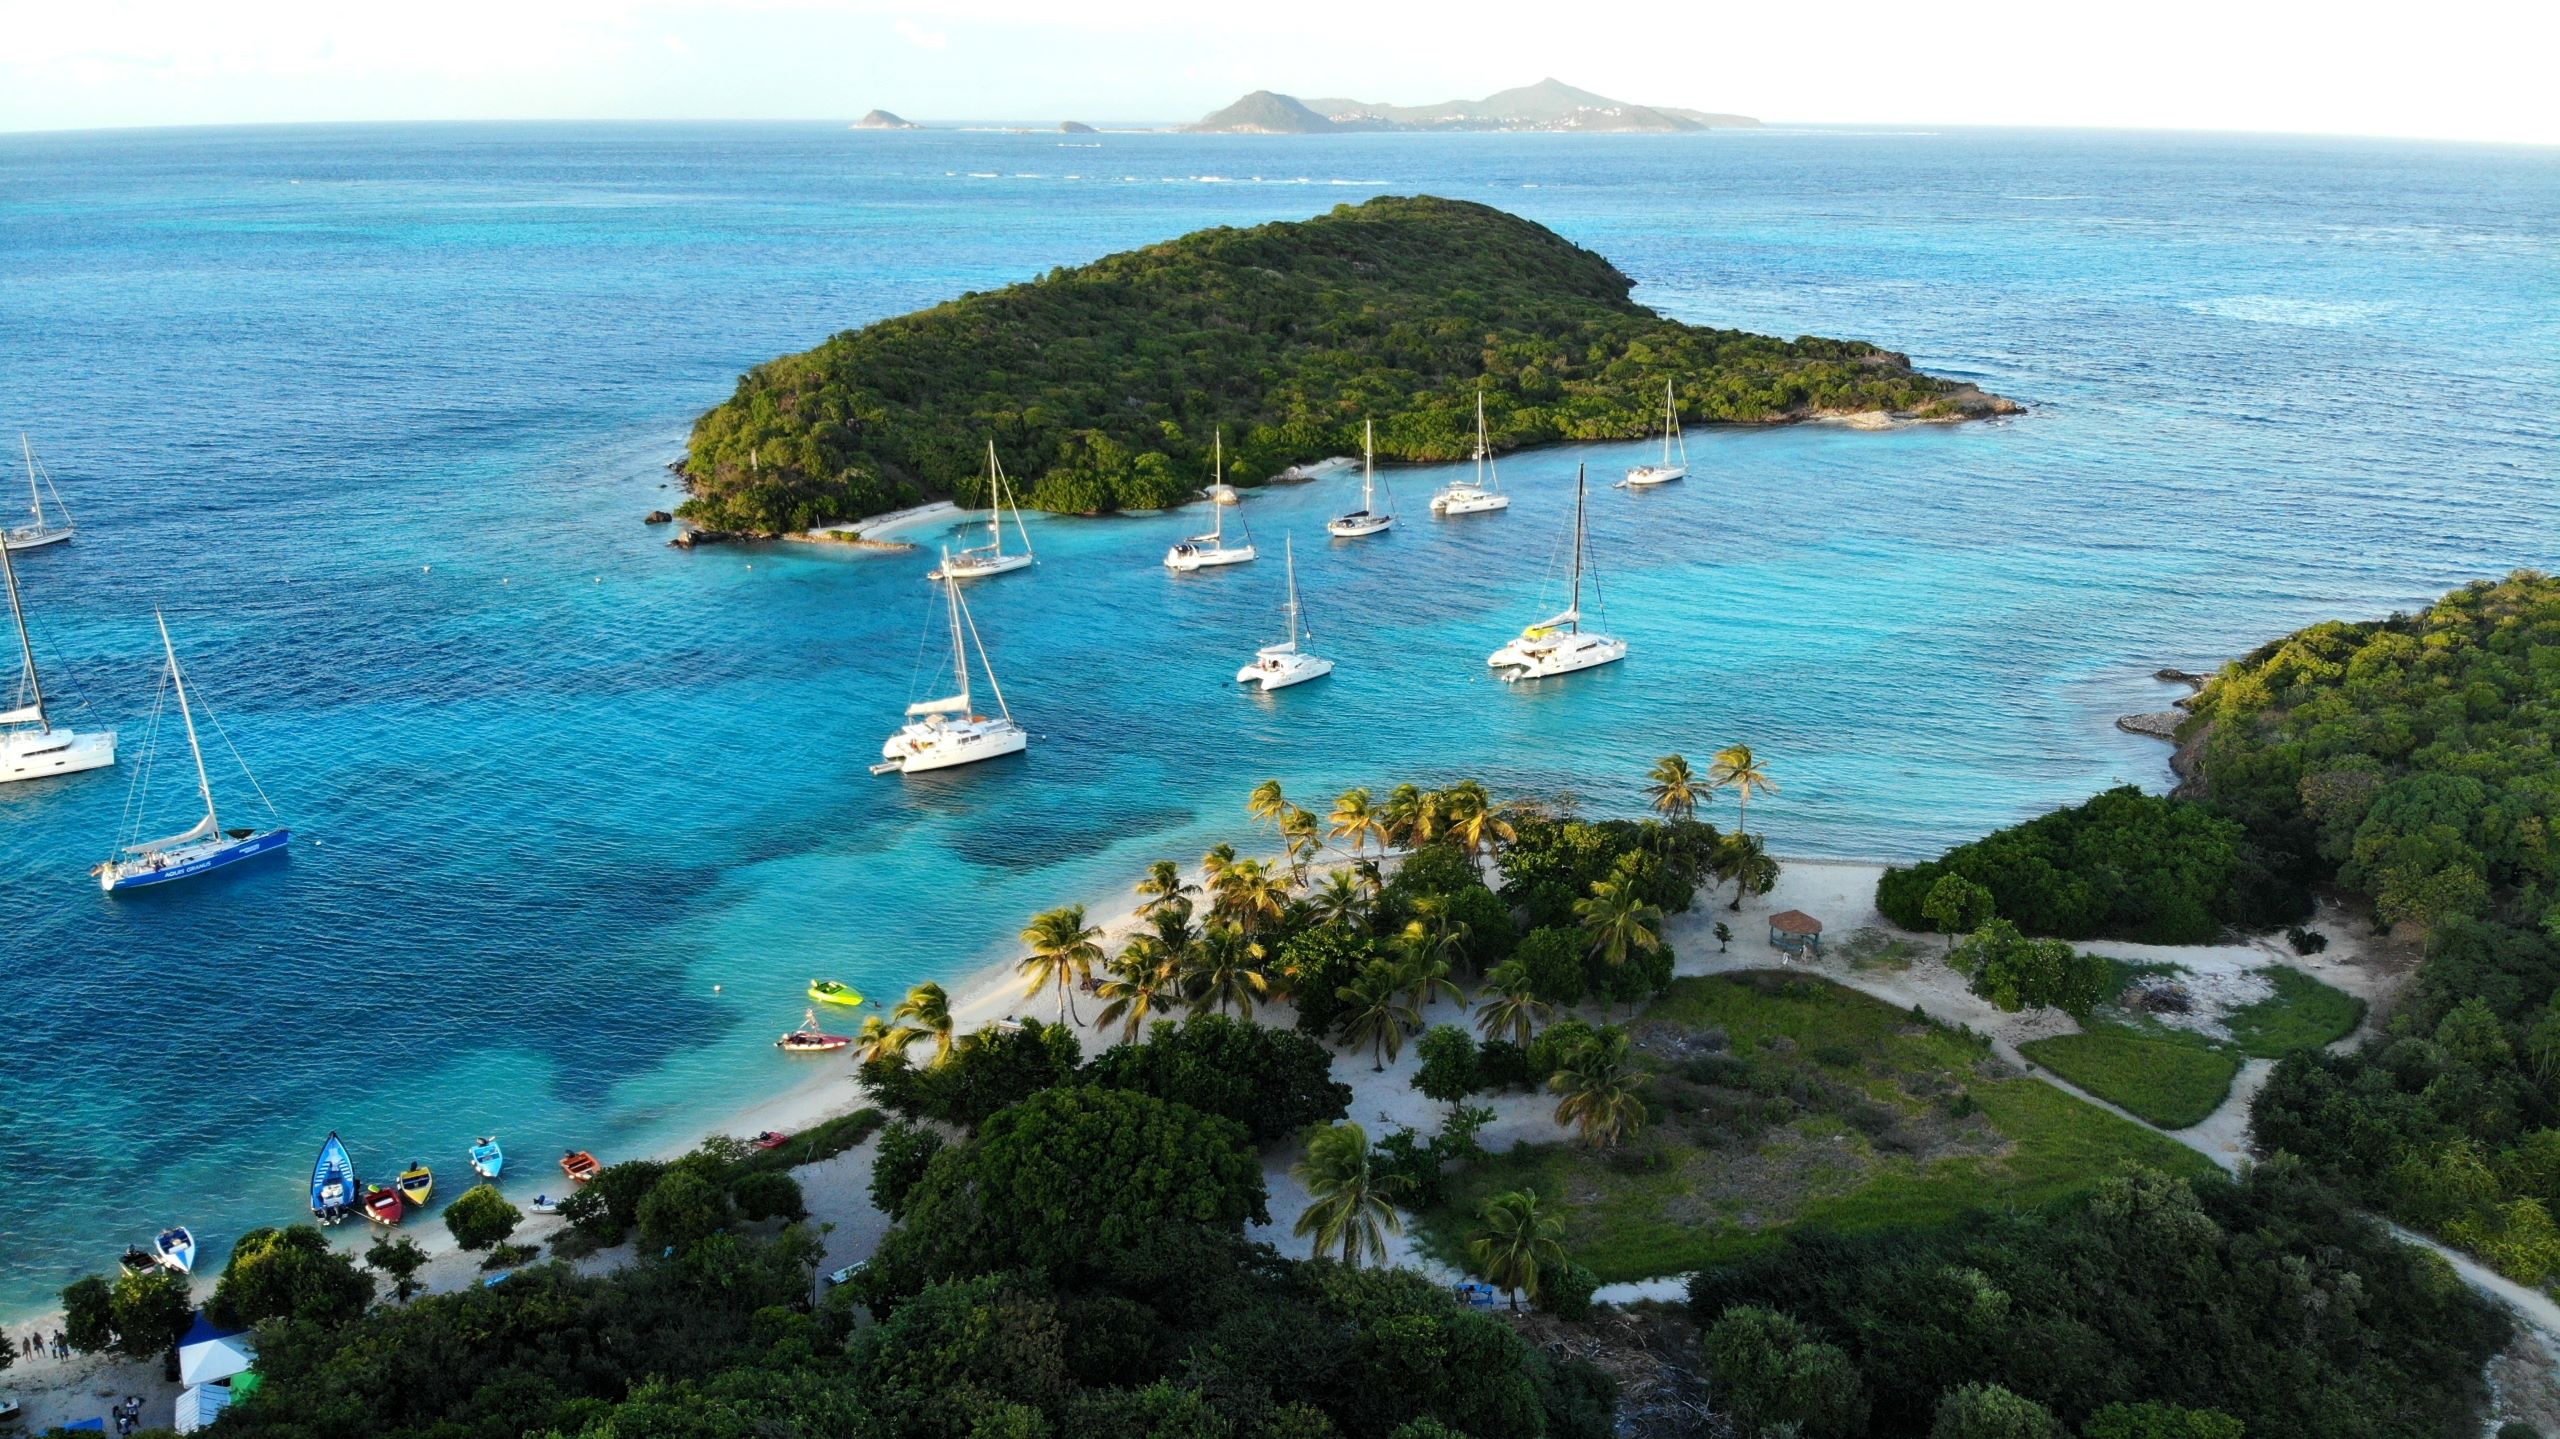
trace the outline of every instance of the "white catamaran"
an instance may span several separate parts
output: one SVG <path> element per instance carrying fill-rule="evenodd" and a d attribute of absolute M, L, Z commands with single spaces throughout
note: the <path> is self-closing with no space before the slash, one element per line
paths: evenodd
<path fill-rule="evenodd" d="M 1603 633 L 1582 628 L 1581 599 L 1585 565 L 1585 526 L 1586 486 L 1582 467 L 1578 466 L 1572 554 L 1570 603 L 1566 609 L 1535 624 L 1488 657 L 1488 663 L 1505 682 L 1560 675 L 1622 660 L 1629 651 L 1625 641 Z"/>
<path fill-rule="evenodd" d="M 908 721 L 883 743 L 881 762 L 870 767 L 873 774 L 922 772 L 976 762 L 1022 751 L 1027 746 L 1028 734 L 1013 720 L 955 578 L 942 580 L 947 598 L 947 615 L 952 635 L 952 660 L 956 692 L 948 696 L 910 704 L 905 711 Z M 997 704 L 998 716 L 976 714 L 972 700 L 969 651 L 974 648 Z M 945 571 L 951 562 L 946 551 Z"/>
<path fill-rule="evenodd" d="M 1362 504 L 1360 508 L 1337 517 L 1327 524 L 1328 533 L 1337 537 L 1363 537 L 1380 533 L 1392 526 L 1394 515 L 1379 505 L 1374 465 L 1373 422 L 1364 422 Z"/>
<path fill-rule="evenodd" d="M 990 488 L 987 544 L 962 549 L 956 555 L 946 550 L 940 568 L 930 572 L 927 578 L 938 581 L 948 577 L 962 579 L 981 578 L 1027 567 L 1034 563 L 1034 556 L 1020 514 L 1017 496 L 1013 496 L 990 438 L 987 448 Z M 1008 507 L 1022 548 L 1018 553 L 1006 553 L 1002 540 L 1002 526 Z"/>
<path fill-rule="evenodd" d="M 289 829 L 222 828 L 219 820 L 184 680 L 164 619 L 155 612 L 164 645 L 169 685 L 176 698 L 198 778 L 198 790 L 205 807 L 203 817 L 190 829 L 169 837 L 123 844 L 117 857 L 104 862 L 93 871 L 103 890 L 109 892 L 184 879 L 288 846 L 292 835 Z M 143 809 L 149 766 L 146 760 L 127 810 L 136 827 L 145 819 Z"/>
<path fill-rule="evenodd" d="M 1474 455 L 1476 472 L 1473 480 L 1455 480 L 1433 495 L 1429 505 L 1433 513 L 1446 516 L 1499 510 L 1509 508 L 1512 498 L 1499 490 L 1498 474 L 1494 465 L 1484 413 L 1483 396 L 1480 386 L 1476 401 L 1477 434 Z"/>
<path fill-rule="evenodd" d="M 79 731 L 52 723 L 47 714 L 45 700 L 8 548 L 0 545 L 0 577 L 4 580 L 23 663 L 23 675 L 11 707 L 0 711 L 0 783 L 58 775 L 104 767 L 114 764 L 117 738 L 115 731 Z"/>
<path fill-rule="evenodd" d="M 1258 558 L 1248 528 L 1241 543 L 1229 544 L 1223 537 L 1223 515 L 1227 509 L 1240 504 L 1237 493 L 1225 480 L 1221 429 L 1214 442 L 1214 473 L 1217 477 L 1206 491 L 1214 516 L 1212 532 L 1179 541 L 1168 550 L 1164 562 L 1167 568 L 1180 572 L 1248 562 Z M 1240 528 L 1244 528 L 1243 517 L 1239 515 Z"/>
<path fill-rule="evenodd" d="M 1658 463 L 1637 466 L 1628 470 L 1624 484 L 1629 487 L 1645 487 L 1683 479 L 1688 472 L 1685 437 L 1680 428 L 1671 380 L 1666 379 L 1663 417 L 1662 456 Z"/>
<path fill-rule="evenodd" d="M 67 508 L 54 488 L 50 476 L 34 457 L 28 437 L 21 432 L 22 455 L 28 478 L 32 519 L 29 523 L 0 530 L 0 549 L 25 550 L 61 542 L 72 538 L 75 528 Z M 45 505 L 45 494 L 52 493 L 54 511 L 59 517 L 58 521 L 48 517 Z"/>
<path fill-rule="evenodd" d="M 1265 692 L 1319 678 L 1334 671 L 1334 662 L 1306 651 L 1301 641 L 1313 639 L 1304 624 L 1302 606 L 1295 580 L 1293 545 L 1284 538 L 1284 553 L 1287 557 L 1287 600 L 1285 608 L 1287 632 L 1283 641 L 1258 648 L 1255 661 L 1239 670 L 1237 682 L 1259 686 Z"/>

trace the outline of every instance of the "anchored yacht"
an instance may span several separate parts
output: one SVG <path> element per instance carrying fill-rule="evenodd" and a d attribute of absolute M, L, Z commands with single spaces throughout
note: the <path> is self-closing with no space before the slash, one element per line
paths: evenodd
<path fill-rule="evenodd" d="M 0 576 L 4 581 L 23 660 L 23 677 L 11 707 L 0 711 L 0 783 L 73 773 L 113 765 L 118 737 L 113 730 L 84 732 L 51 723 L 7 545 L 0 545 Z"/>
<path fill-rule="evenodd" d="M 1237 682 L 1260 687 L 1265 692 L 1319 678 L 1334 671 L 1334 662 L 1306 651 L 1300 641 L 1313 639 L 1303 624 L 1303 611 L 1295 580 L 1293 546 L 1284 538 L 1284 553 L 1287 559 L 1286 639 L 1257 649 L 1255 660 L 1238 671 Z"/>
<path fill-rule="evenodd" d="M 1674 399 L 1672 381 L 1666 379 L 1663 417 L 1662 454 L 1658 463 L 1637 466 L 1628 470 L 1624 484 L 1629 487 L 1646 487 L 1683 479 L 1688 472 L 1685 439 L 1680 427 Z"/>
<path fill-rule="evenodd" d="M 1628 644 L 1614 636 L 1582 628 L 1581 597 L 1585 565 L 1585 527 L 1586 487 L 1583 468 L 1578 465 L 1570 603 L 1566 609 L 1536 623 L 1488 657 L 1488 663 L 1504 681 L 1557 676 L 1622 660 L 1628 653 Z"/>
<path fill-rule="evenodd" d="M 953 694 L 908 705 L 905 713 L 908 722 L 884 741 L 881 762 L 870 767 L 873 774 L 916 773 L 971 763 L 1023 751 L 1029 736 L 1012 718 L 956 580 L 950 573 L 950 557 L 946 551 L 942 582 L 947 598 L 947 617 L 952 636 Z M 977 714 L 972 699 L 969 654 L 973 648 L 996 701 L 997 716 Z"/>
<path fill-rule="evenodd" d="M 1498 475 L 1494 465 L 1484 413 L 1483 396 L 1480 386 L 1476 400 L 1477 435 L 1474 456 L 1476 471 L 1474 479 L 1453 481 L 1434 494 L 1430 502 L 1431 512 L 1445 516 L 1501 510 L 1509 507 L 1512 498 L 1499 490 Z"/>
<path fill-rule="evenodd" d="M 1337 537 L 1363 537 L 1380 533 L 1391 527 L 1394 522 L 1393 514 L 1379 505 L 1374 465 L 1373 422 L 1364 422 L 1362 504 L 1360 508 L 1337 517 L 1327 524 L 1328 533 Z"/>
<path fill-rule="evenodd" d="M 987 449 L 990 491 L 989 496 L 988 543 L 960 550 L 956 555 L 946 550 L 941 567 L 928 573 L 929 580 L 982 578 L 1030 566 L 1035 561 L 1020 514 L 1017 495 L 1013 497 L 990 438 Z M 1004 548 L 1002 522 L 1009 507 L 1021 551 L 1009 554 Z"/>
<path fill-rule="evenodd" d="M 1221 430 L 1215 440 L 1214 481 L 1206 490 L 1214 516 L 1213 531 L 1182 540 L 1169 548 L 1163 563 L 1171 570 L 1185 572 L 1252 561 L 1258 556 L 1247 529 L 1242 542 L 1229 544 L 1223 536 L 1223 517 L 1226 510 L 1241 503 L 1236 491 L 1225 482 Z M 1243 518 L 1239 513 L 1240 529 L 1245 529 Z"/>
<path fill-rule="evenodd" d="M 21 444 L 30 492 L 31 519 L 28 523 L 0 529 L 0 549 L 26 550 L 70 540 L 75 532 L 73 521 L 58 492 L 54 490 L 50 476 L 37 461 L 26 434 L 22 431 Z M 55 517 L 48 515 L 45 503 L 46 492 L 52 492 Z"/>

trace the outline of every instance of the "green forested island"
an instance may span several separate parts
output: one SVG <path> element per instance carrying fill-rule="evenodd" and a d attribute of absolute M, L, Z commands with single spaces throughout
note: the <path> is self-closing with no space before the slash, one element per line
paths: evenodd
<path fill-rule="evenodd" d="M 1685 418 L 1761 424 L 1860 411 L 1943 420 L 2015 410 L 2011 402 L 1912 370 L 1905 357 L 1859 341 L 1775 338 L 1680 324 L 1631 301 L 1633 282 L 1605 259 L 1527 220 L 1475 203 L 1415 197 L 1377 199 L 1302 222 L 1210 229 L 851 331 L 749 371 L 730 400 L 698 419 L 682 469 L 693 494 L 678 513 L 701 528 L 773 534 L 862 517 L 943 496 L 979 503 L 989 439 L 1034 506 L 1074 514 L 1170 506 L 1208 482 L 1213 434 L 1223 428 L 1231 482 L 1254 483 L 1292 464 L 1357 451 L 1363 419 L 1374 419 L 1382 459 L 1443 462 L 1469 454 L 1479 386 L 1496 448 L 1640 437 L 1659 424 L 1662 382 L 1673 382 Z"/>

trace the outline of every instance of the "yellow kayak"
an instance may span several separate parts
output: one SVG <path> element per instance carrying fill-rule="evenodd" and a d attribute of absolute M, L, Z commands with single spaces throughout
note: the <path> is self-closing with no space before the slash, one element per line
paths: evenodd
<path fill-rule="evenodd" d="M 818 1002 L 850 1006 L 860 1006 L 866 1002 L 861 992 L 837 980 L 812 980 L 807 989 L 808 996 Z"/>
<path fill-rule="evenodd" d="M 433 1192 L 433 1177 L 430 1168 L 422 1162 L 413 1161 L 411 1166 L 399 1174 L 397 1184 L 400 1194 L 411 1208 L 424 1207 Z"/>

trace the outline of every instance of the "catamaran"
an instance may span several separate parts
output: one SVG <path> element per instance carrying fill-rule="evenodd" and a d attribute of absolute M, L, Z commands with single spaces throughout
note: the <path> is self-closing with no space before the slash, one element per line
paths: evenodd
<path fill-rule="evenodd" d="M 1683 479 L 1688 472 L 1685 438 L 1680 428 L 1671 380 L 1666 379 L 1662 440 L 1662 456 L 1658 463 L 1637 466 L 1628 470 L 1624 484 L 1629 487 L 1645 487 Z M 1676 446 L 1677 461 L 1673 460 Z"/>
<path fill-rule="evenodd" d="M 1215 440 L 1214 474 L 1218 477 L 1206 490 L 1214 516 L 1213 531 L 1178 542 L 1168 550 L 1164 562 L 1169 569 L 1184 572 L 1251 561 L 1258 556 L 1247 529 L 1242 543 L 1230 545 L 1223 538 L 1223 515 L 1227 509 L 1240 503 L 1236 491 L 1225 482 L 1221 430 Z"/>
<path fill-rule="evenodd" d="M 0 549 L 25 550 L 69 540 L 75 532 L 73 521 L 51 480 L 33 455 L 28 437 L 22 432 L 22 454 L 28 477 L 32 518 L 29 523 L 0 530 Z M 52 491 L 54 509 L 59 521 L 47 517 L 44 494 Z"/>
<path fill-rule="evenodd" d="M 1029 736 L 1012 718 L 955 578 L 943 580 L 947 601 L 956 692 L 948 696 L 910 704 L 905 711 L 909 721 L 883 743 L 881 762 L 870 767 L 872 773 L 917 773 L 975 762 L 1023 751 Z M 974 647 L 1000 712 L 993 718 L 975 713 L 971 692 L 971 669 L 967 653 Z"/>
<path fill-rule="evenodd" d="M 1477 434 L 1474 455 L 1476 473 L 1473 479 L 1453 481 L 1433 495 L 1429 505 L 1433 513 L 1445 516 L 1500 510 L 1510 507 L 1511 497 L 1499 491 L 1498 474 L 1494 465 L 1485 418 L 1482 391 L 1479 387 L 1476 403 Z"/>
<path fill-rule="evenodd" d="M 1575 523 L 1572 548 L 1570 601 L 1566 609 L 1535 624 L 1488 657 L 1488 663 L 1504 681 L 1560 675 L 1621 660 L 1629 653 L 1626 642 L 1604 633 L 1585 630 L 1582 625 L 1581 598 L 1585 564 L 1585 526 L 1586 488 L 1583 467 L 1577 466 Z"/>
<path fill-rule="evenodd" d="M 8 549 L 0 546 L 0 578 L 4 580 L 23 661 L 23 676 L 11 708 L 0 710 L 0 783 L 78 772 L 114 764 L 117 736 L 113 730 L 84 732 L 53 724 L 47 715 L 43 691 Z"/>
<path fill-rule="evenodd" d="M 942 565 L 927 576 L 931 580 L 980 578 L 1028 567 L 1035 559 L 1020 514 L 1017 496 L 1013 496 L 990 438 L 987 448 L 990 488 L 987 544 L 962 549 L 956 555 L 945 550 Z M 1021 551 L 1007 554 L 1003 546 L 1003 520 L 1009 508 Z"/>
<path fill-rule="evenodd" d="M 287 847 L 292 836 L 289 829 L 222 828 L 218 817 L 184 679 L 164 619 L 155 612 L 164 643 L 170 683 L 180 710 L 205 807 L 204 817 L 186 831 L 165 838 L 125 843 L 117 856 L 101 864 L 93 871 L 104 892 L 177 881 Z M 128 809 L 138 826 L 147 795 L 141 791 L 150 771 L 147 761 Z"/>
<path fill-rule="evenodd" d="M 1283 641 L 1258 648 L 1256 660 L 1238 671 L 1238 683 L 1259 685 L 1264 692 L 1304 682 L 1333 672 L 1334 662 L 1307 652 L 1300 642 L 1313 639 L 1303 624 L 1303 611 L 1295 579 L 1293 545 L 1284 538 L 1284 553 L 1287 558 L 1287 600 L 1285 608 L 1287 632 Z"/>
<path fill-rule="evenodd" d="M 1337 537 L 1362 537 L 1383 532 L 1393 524 L 1394 515 L 1379 506 L 1374 465 L 1373 422 L 1364 422 L 1362 506 L 1358 509 L 1342 515 L 1327 523 L 1328 533 Z"/>

